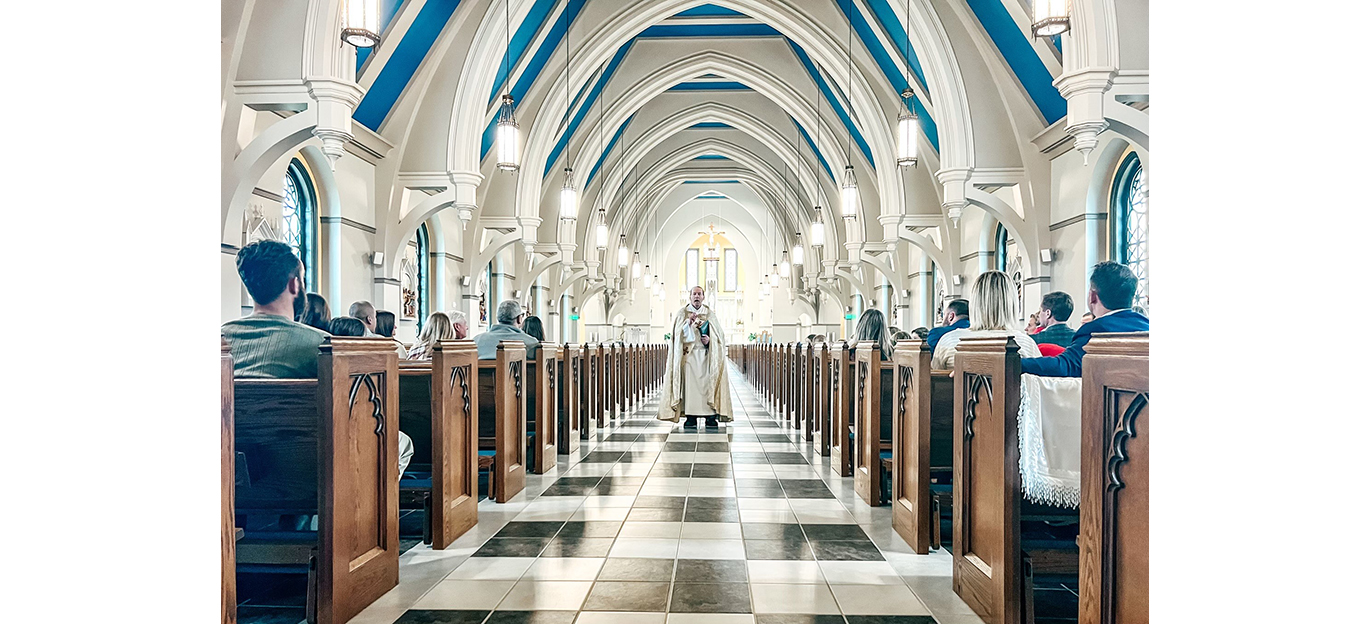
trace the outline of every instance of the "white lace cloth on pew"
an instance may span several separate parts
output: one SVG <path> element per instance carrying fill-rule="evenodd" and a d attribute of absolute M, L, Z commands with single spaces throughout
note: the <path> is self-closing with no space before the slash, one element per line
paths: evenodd
<path fill-rule="evenodd" d="M 1081 398 L 1082 382 L 1081 378 L 1054 378 L 1023 374 L 1021 380 L 1021 402 L 1018 421 L 1020 471 L 1024 497 L 1033 502 L 1075 509 L 1080 504 Z"/>

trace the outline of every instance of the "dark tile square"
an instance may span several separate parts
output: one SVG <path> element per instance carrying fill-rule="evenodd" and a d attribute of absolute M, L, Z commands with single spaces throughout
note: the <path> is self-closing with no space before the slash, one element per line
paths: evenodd
<path fill-rule="evenodd" d="M 727 442 L 699 442 L 695 450 L 698 452 L 730 452 L 730 444 Z"/>
<path fill-rule="evenodd" d="M 561 477 L 552 485 L 569 485 L 592 486 L 596 485 L 604 479 L 603 477 Z"/>
<path fill-rule="evenodd" d="M 869 561 L 881 561 L 885 560 L 878 548 L 869 541 L 864 542 L 858 541 L 811 541 L 810 544 L 818 560 Z"/>
<path fill-rule="evenodd" d="M 809 546 L 808 542 L 802 539 L 798 540 L 792 539 L 772 540 L 744 539 L 745 556 L 750 560 L 814 560 L 815 557 Z"/>
<path fill-rule="evenodd" d="M 607 557 L 615 538 L 601 537 L 595 537 L 560 536 L 553 539 L 542 552 L 542 556 L 547 557 Z"/>
<path fill-rule="evenodd" d="M 938 624 L 932 616 L 890 615 L 849 615 L 847 618 L 848 624 Z M 761 624 L 759 619 L 757 624 Z"/>
<path fill-rule="evenodd" d="M 614 433 L 604 438 L 604 441 L 613 442 L 630 442 L 635 441 L 639 438 L 639 434 L 633 433 Z"/>
<path fill-rule="evenodd" d="M 665 443 L 663 450 L 667 452 L 692 452 L 696 450 L 697 442 L 689 441 L 670 441 Z"/>
<path fill-rule="evenodd" d="M 826 489 L 812 488 L 802 488 L 804 489 L 786 490 L 785 494 L 788 498 L 797 499 L 825 499 L 836 498 L 831 491 Z"/>
<path fill-rule="evenodd" d="M 596 451 L 587 454 L 582 460 L 582 463 L 616 463 L 625 453 L 621 451 Z"/>
<path fill-rule="evenodd" d="M 672 508 L 660 508 L 636 507 L 631 509 L 627 517 L 627 521 L 638 522 L 679 522 L 683 520 L 684 509 Z"/>
<path fill-rule="evenodd" d="M 865 541 L 870 542 L 869 538 L 859 525 L 847 524 L 804 524 L 803 528 L 808 539 L 818 541 L 848 540 Z"/>
<path fill-rule="evenodd" d="M 607 558 L 596 580 L 603 581 L 662 581 L 669 582 L 672 578 L 675 565 L 675 559 L 627 558 Z"/>
<path fill-rule="evenodd" d="M 815 487 L 826 487 L 826 483 L 822 480 L 818 479 L 778 479 L 782 487 L 788 490 L 792 488 Z"/>
<path fill-rule="evenodd" d="M 629 496 L 636 495 L 643 485 L 639 484 L 614 484 L 602 483 L 594 488 L 588 495 L 615 496 Z"/>
<path fill-rule="evenodd" d="M 660 463 L 653 467 L 649 476 L 658 477 L 687 477 L 691 476 L 692 468 L 693 464 L 681 463 Z"/>
<path fill-rule="evenodd" d="M 540 496 L 585 496 L 594 491 L 596 486 L 592 485 L 566 484 L 554 483 L 542 492 Z"/>
<path fill-rule="evenodd" d="M 738 510 L 738 504 L 736 499 L 728 497 L 691 496 L 687 500 L 687 511 L 695 509 L 711 509 Z"/>
<path fill-rule="evenodd" d="M 481 624 L 491 612 L 487 610 L 412 610 L 406 611 L 394 624 Z"/>
<path fill-rule="evenodd" d="M 626 485 L 641 485 L 645 482 L 645 477 L 605 477 L 599 484 L 600 486 L 609 485 L 621 486 Z"/>
<path fill-rule="evenodd" d="M 643 495 L 636 498 L 632 507 L 670 509 L 685 509 L 686 497 L 665 496 Z"/>
<path fill-rule="evenodd" d="M 762 523 L 742 523 L 743 539 L 748 540 L 758 539 L 765 540 L 778 540 L 782 539 L 793 540 L 806 540 L 805 535 L 800 524 Z"/>
<path fill-rule="evenodd" d="M 772 429 L 780 427 L 779 423 L 768 421 L 759 421 L 751 423 L 754 429 Z M 757 408 L 760 410 L 766 409 L 764 407 Z"/>
<path fill-rule="evenodd" d="M 780 481 L 776 479 L 758 478 L 736 478 L 734 484 L 738 487 L 769 487 L 781 490 Z"/>
<path fill-rule="evenodd" d="M 767 453 L 769 463 L 776 465 L 789 464 L 808 464 L 808 462 L 801 453 Z"/>
<path fill-rule="evenodd" d="M 751 613 L 750 591 L 748 583 L 676 583 L 673 588 L 670 607 L 670 612 L 701 613 Z"/>
<path fill-rule="evenodd" d="M 695 464 L 691 476 L 699 478 L 728 478 L 732 477 L 732 472 L 731 467 L 727 464 Z"/>
<path fill-rule="evenodd" d="M 500 538 L 527 537 L 552 537 L 558 533 L 564 523 L 560 521 L 537 521 L 533 522 L 509 522 L 493 537 Z"/>
<path fill-rule="evenodd" d="M 759 614 L 755 616 L 755 624 L 844 624 L 843 616 L 834 614 Z M 847 616 L 850 618 L 855 616 Z"/>
<path fill-rule="evenodd" d="M 763 452 L 758 452 L 736 453 L 731 454 L 732 463 L 737 464 L 768 464 L 767 454 Z"/>
<path fill-rule="evenodd" d="M 757 437 L 759 442 L 766 443 L 784 443 L 792 441 L 789 435 L 780 433 L 768 433 L 766 434 L 758 434 Z"/>
<path fill-rule="evenodd" d="M 688 505 L 684 517 L 684 522 L 740 522 L 739 512 L 735 509 L 725 509 L 695 508 Z"/>
<path fill-rule="evenodd" d="M 623 523 L 617 522 L 593 521 L 591 522 L 567 522 L 558 533 L 558 537 L 576 537 L 609 538 L 616 537 Z"/>
<path fill-rule="evenodd" d="M 621 457 L 620 462 L 638 463 L 647 462 L 654 462 L 657 458 L 659 454 L 655 451 L 648 452 L 642 451 L 633 451 L 625 454 Z"/>
<path fill-rule="evenodd" d="M 780 498 L 784 497 L 784 491 L 778 486 L 773 487 L 735 487 L 735 493 L 738 498 Z"/>
<path fill-rule="evenodd" d="M 577 616 L 578 611 L 494 611 L 485 624 L 572 624 Z"/>
<path fill-rule="evenodd" d="M 584 611 L 630 611 L 661 612 L 665 610 L 670 592 L 671 584 L 667 582 L 643 582 L 597 581 L 589 593 L 583 606 Z"/>
<path fill-rule="evenodd" d="M 698 560 L 682 559 L 677 561 L 675 581 L 679 583 L 730 583 L 737 582 L 744 583 L 748 581 L 746 562 L 741 560 Z"/>
<path fill-rule="evenodd" d="M 491 538 L 471 556 L 476 557 L 536 557 L 551 540 L 547 538 Z"/>

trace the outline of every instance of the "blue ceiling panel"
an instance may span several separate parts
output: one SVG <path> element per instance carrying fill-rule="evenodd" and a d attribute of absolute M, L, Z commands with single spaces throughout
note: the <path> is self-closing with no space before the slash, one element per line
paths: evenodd
<path fill-rule="evenodd" d="M 792 121 L 808 146 L 818 159 L 823 168 L 826 172 L 831 181 L 835 181 L 835 177 L 831 168 L 820 152 L 811 137 L 804 128 L 804 127 L 797 122 L 792 117 Z"/>
<path fill-rule="evenodd" d="M 602 72 L 599 79 L 580 107 L 577 112 L 549 155 L 544 171 L 544 177 L 550 172 L 576 130 L 602 92 L 604 88 L 630 50 L 633 40 L 620 47 Z"/>
<path fill-rule="evenodd" d="M 1040 58 L 1028 38 L 1028 34 L 1013 20 L 1001 0 L 967 0 L 969 6 L 1004 59 L 1049 125 L 1066 116 L 1067 103 L 1053 84 L 1053 77 Z"/>
<path fill-rule="evenodd" d="M 678 12 L 674 17 L 732 17 L 745 16 L 745 14 L 738 12 L 734 10 L 710 4 L 705 4 Z"/>
<path fill-rule="evenodd" d="M 376 132 L 389 113 L 458 6 L 461 0 L 429 0 L 420 11 L 411 27 L 406 31 L 403 37 L 354 112 L 353 117 L 360 123 Z"/>
<path fill-rule="evenodd" d="M 695 157 L 694 160 L 731 160 L 727 156 L 714 154 L 708 154 Z"/>
<path fill-rule="evenodd" d="M 699 81 L 697 82 L 685 82 L 679 83 L 669 88 L 668 91 L 751 91 L 752 89 L 743 83 L 728 81 Z"/>
<path fill-rule="evenodd" d="M 510 42 L 507 47 L 508 61 L 508 69 L 506 65 L 506 59 L 502 56 L 489 97 L 489 102 L 493 103 L 500 94 L 509 71 L 515 70 L 519 65 L 520 61 L 545 21 L 549 16 L 558 3 L 557 0 L 537 0 L 517 29 L 512 33 Z M 536 75 L 538 67 L 529 66 Z"/>
<path fill-rule="evenodd" d="M 845 126 L 854 142 L 870 164 L 874 167 L 874 159 L 871 153 L 869 146 L 857 128 L 837 95 L 829 86 L 803 49 L 791 41 L 786 40 L 808 73 L 818 86 L 821 92 Z"/>
<path fill-rule="evenodd" d="M 690 127 L 690 129 L 712 129 L 731 128 L 728 123 L 716 122 L 701 122 L 703 123 L 698 123 Z"/>
<path fill-rule="evenodd" d="M 404 0 L 380 0 L 379 6 L 380 18 L 380 33 L 384 36 L 386 28 L 390 25 Z M 356 62 L 356 71 L 359 77 L 366 61 L 370 56 L 374 47 L 357 49 Z"/>
<path fill-rule="evenodd" d="M 753 24 L 715 24 L 699 25 L 695 24 L 683 25 L 662 24 L 650 26 L 636 36 L 643 38 L 691 38 L 706 37 L 715 38 L 738 37 L 760 37 L 781 36 L 780 32 L 765 24 L 755 23 Z"/>
<path fill-rule="evenodd" d="M 595 178 L 602 166 L 617 144 L 628 126 L 636 115 L 631 116 L 622 123 L 613 135 L 595 164 L 592 168 L 587 180 L 587 187 L 594 182 Z"/>
<path fill-rule="evenodd" d="M 900 66 L 887 53 L 877 35 L 859 12 L 854 9 L 852 16 L 854 30 L 873 57 L 896 93 L 900 93 L 910 86 Z M 902 47 L 905 35 L 897 18 L 883 0 L 871 0 L 871 6 L 891 40 Z M 936 151 L 939 150 L 936 124 L 917 96 L 910 100 L 914 111 L 918 115 L 920 126 Z M 920 91 L 927 92 L 921 69 L 916 59 L 912 59 L 911 49 L 911 61 L 906 66 L 911 68 Z M 881 12 L 875 10 L 878 4 L 883 7 L 888 17 L 889 23 L 882 17 Z"/>

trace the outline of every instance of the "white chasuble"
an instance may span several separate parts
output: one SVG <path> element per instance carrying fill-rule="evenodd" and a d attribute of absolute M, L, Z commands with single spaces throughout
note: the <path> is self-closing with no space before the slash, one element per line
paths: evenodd
<path fill-rule="evenodd" d="M 707 416 L 718 415 L 721 421 L 732 421 L 731 402 L 725 368 L 727 341 L 721 323 L 715 322 L 707 305 L 696 308 L 688 305 L 679 310 L 673 323 L 666 370 L 658 418 L 676 422 L 683 416 Z M 709 336 L 710 342 L 706 347 L 701 340 L 701 333 Z"/>

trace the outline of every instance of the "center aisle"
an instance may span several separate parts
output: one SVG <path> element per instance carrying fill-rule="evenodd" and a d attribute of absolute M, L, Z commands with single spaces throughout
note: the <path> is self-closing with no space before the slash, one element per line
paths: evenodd
<path fill-rule="evenodd" d="M 478 525 L 446 550 L 434 552 L 421 544 L 401 557 L 401 585 L 354 619 L 353 623 L 572 624 L 845 624 L 933 624 L 932 606 L 942 624 L 980 622 L 950 591 L 950 561 L 945 552 L 917 557 L 890 528 L 890 507 L 872 509 L 854 498 L 850 479 L 838 478 L 795 432 L 770 416 L 732 363 L 728 366 L 736 419 L 715 431 L 682 432 L 681 426 L 655 420 L 658 400 L 651 398 L 620 425 L 597 431 L 575 457 L 562 456 L 554 473 L 530 476 L 526 491 L 507 504 L 481 501 Z"/>

